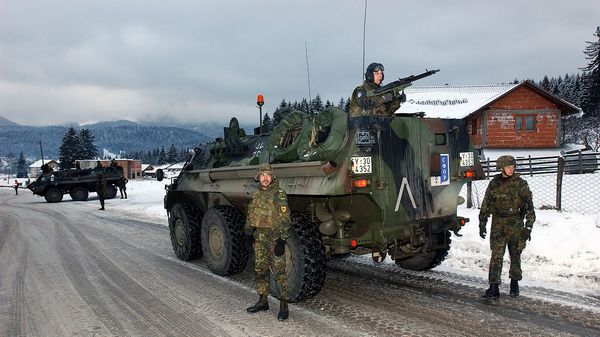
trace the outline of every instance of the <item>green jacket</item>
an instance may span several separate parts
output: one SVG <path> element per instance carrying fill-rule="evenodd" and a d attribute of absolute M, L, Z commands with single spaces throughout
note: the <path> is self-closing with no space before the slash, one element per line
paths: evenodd
<path fill-rule="evenodd" d="M 515 173 L 510 177 L 502 177 L 502 174 L 498 174 L 491 180 L 484 197 L 479 215 L 480 225 L 485 225 L 489 216 L 493 215 L 493 223 L 495 218 L 514 218 L 525 219 L 525 226 L 531 228 L 536 218 L 532 198 L 532 193 L 529 188 L 527 182 L 521 178 L 519 174 Z"/>
<path fill-rule="evenodd" d="M 357 87 L 353 92 L 350 103 L 350 117 L 355 117 L 367 115 L 382 115 L 391 116 L 401 106 L 401 101 L 399 97 L 394 97 L 391 101 L 387 101 L 383 96 L 376 96 L 368 98 L 366 96 L 366 92 L 375 89 L 380 86 L 367 81 L 364 81 L 363 85 Z"/>
<path fill-rule="evenodd" d="M 275 180 L 265 189 L 259 186 L 258 190 L 254 193 L 251 202 L 249 203 L 247 217 L 247 225 L 254 228 L 263 229 L 272 229 L 281 233 L 283 239 L 287 239 L 290 227 L 290 212 L 286 193 L 279 187 L 278 182 Z"/>

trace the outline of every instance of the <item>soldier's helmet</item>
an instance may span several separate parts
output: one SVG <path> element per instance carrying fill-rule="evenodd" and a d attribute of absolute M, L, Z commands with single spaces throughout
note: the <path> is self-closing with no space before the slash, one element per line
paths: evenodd
<path fill-rule="evenodd" d="M 258 181 L 261 174 L 263 173 L 267 173 L 271 175 L 273 180 L 275 180 L 276 176 L 275 178 L 274 172 L 271 165 L 267 163 L 262 163 L 264 164 L 260 164 L 258 168 L 255 176 L 255 180 Z"/>
<path fill-rule="evenodd" d="M 516 165 L 517 167 L 516 161 L 514 157 L 509 155 L 503 155 L 498 158 L 496 162 L 496 166 L 497 170 L 500 170 L 507 166 L 513 165 L 516 169 Z"/>
<path fill-rule="evenodd" d="M 383 72 L 384 71 L 384 67 L 381 63 L 377 63 L 376 62 L 369 64 L 369 65 L 366 70 L 365 75 L 365 79 L 369 82 L 374 83 L 374 78 L 373 73 L 380 70 Z M 384 77 L 383 75 L 382 80 L 382 82 Z"/>

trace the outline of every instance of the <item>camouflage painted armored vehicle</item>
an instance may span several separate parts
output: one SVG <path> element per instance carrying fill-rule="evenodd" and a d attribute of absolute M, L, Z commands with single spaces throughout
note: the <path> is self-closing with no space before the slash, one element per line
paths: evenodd
<path fill-rule="evenodd" d="M 225 136 L 212 143 L 199 146 L 178 177 L 167 187 L 164 203 L 168 216 L 172 245 L 177 256 L 186 261 L 203 256 L 210 270 L 219 275 L 233 274 L 243 270 L 248 260 L 250 246 L 243 232 L 248 202 L 257 187 L 254 177 L 259 163 L 271 163 L 280 186 L 287 193 L 292 216 L 292 232 L 286 246 L 290 300 L 298 301 L 318 293 L 324 281 L 326 258 L 351 254 L 370 254 L 377 262 L 389 255 L 400 267 L 415 270 L 428 270 L 440 264 L 449 251 L 451 231 L 457 233 L 468 220 L 456 215 L 457 205 L 463 201 L 458 194 L 465 182 L 483 177 L 483 171 L 474 153 L 463 121 L 456 119 L 428 119 L 421 115 L 371 116 L 348 118 L 344 111 L 333 108 L 322 112 L 312 119 L 297 111 L 290 111 L 269 134 L 247 135 L 239 127 L 235 118 L 225 130 Z"/>
<path fill-rule="evenodd" d="M 101 167 L 101 168 L 70 170 L 62 170 L 43 173 L 34 181 L 27 186 L 35 195 L 44 196 L 47 202 L 52 203 L 60 202 L 63 198 L 63 195 L 68 193 L 74 201 L 87 201 L 90 192 L 96 192 L 96 183 L 98 174 L 102 174 L 107 182 L 105 199 L 111 199 L 115 197 L 117 193 L 116 185 L 123 174 L 122 169 L 118 167 Z"/>

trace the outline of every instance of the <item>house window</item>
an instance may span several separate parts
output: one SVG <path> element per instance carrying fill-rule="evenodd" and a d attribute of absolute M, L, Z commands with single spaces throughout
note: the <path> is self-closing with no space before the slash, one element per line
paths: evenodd
<path fill-rule="evenodd" d="M 516 115 L 515 118 L 515 129 L 518 130 L 524 130 L 528 131 L 535 130 L 535 115 Z"/>

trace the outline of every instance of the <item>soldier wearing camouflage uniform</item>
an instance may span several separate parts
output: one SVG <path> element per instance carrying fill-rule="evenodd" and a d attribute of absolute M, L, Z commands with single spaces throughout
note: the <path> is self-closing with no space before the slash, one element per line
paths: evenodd
<path fill-rule="evenodd" d="M 380 87 L 384 77 L 384 68 L 382 64 L 378 63 L 371 63 L 367 68 L 365 75 L 365 80 L 362 86 L 358 86 L 353 92 L 350 103 L 350 117 L 354 117 L 372 115 L 379 115 L 390 116 L 394 114 L 394 113 L 406 99 L 404 94 L 394 98 L 390 93 L 382 96 L 366 97 L 366 93 L 379 87 Z"/>
<path fill-rule="evenodd" d="M 491 257 L 489 268 L 489 288 L 480 297 L 494 299 L 499 299 L 499 285 L 501 281 L 502 264 L 506 246 L 508 246 L 510 261 L 509 277 L 511 278 L 510 291 L 510 296 L 515 297 L 519 295 L 518 281 L 522 279 L 521 260 L 521 253 L 525 247 L 526 241 L 531 239 L 531 232 L 535 217 L 535 213 L 532 200 L 532 193 L 529 188 L 527 182 L 514 172 L 516 165 L 516 161 L 514 157 L 506 155 L 497 158 L 497 169 L 502 171 L 489 182 L 479 215 L 480 236 L 485 239 L 486 233 L 486 225 L 488 217 L 492 215 L 491 235 L 490 237 Z"/>
<path fill-rule="evenodd" d="M 286 261 L 285 248 L 286 242 L 289 237 L 290 223 L 290 214 L 286 194 L 279 186 L 271 166 L 267 164 L 260 164 L 255 179 L 260 182 L 258 190 L 254 194 L 248 207 L 247 224 L 254 237 L 255 265 L 256 278 L 257 282 L 256 287 L 259 297 L 258 303 L 246 309 L 249 313 L 253 313 L 269 309 L 267 297 L 269 293 L 270 268 L 274 271 L 275 279 L 281 291 L 280 306 L 278 317 L 280 321 L 287 319 L 289 315 L 288 306 L 288 285 L 286 275 Z"/>

